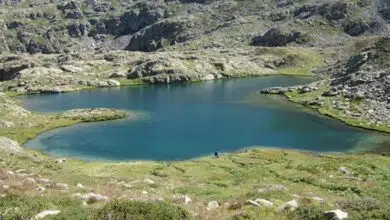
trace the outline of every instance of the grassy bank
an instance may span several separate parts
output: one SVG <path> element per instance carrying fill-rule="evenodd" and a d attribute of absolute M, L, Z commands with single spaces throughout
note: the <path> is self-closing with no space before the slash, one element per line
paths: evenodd
<path fill-rule="evenodd" d="M 370 154 L 358 155 L 318 154 L 280 150 L 251 149 L 247 152 L 227 154 L 217 159 L 210 156 L 186 161 L 168 162 L 130 162 L 114 163 L 94 162 L 88 163 L 76 160 L 69 160 L 60 164 L 53 159 L 40 153 L 27 151 L 20 155 L 8 156 L 2 154 L 1 161 L 5 165 L 1 170 L 3 184 L 10 187 L 6 189 L 0 189 L 0 194 L 13 195 L 12 199 L 10 197 L 0 198 L 3 207 L 21 207 L 18 212 L 30 214 L 36 213 L 44 209 L 57 209 L 62 211 L 61 216 L 78 216 L 73 219 L 86 219 L 103 206 L 104 202 L 84 205 L 72 196 L 72 194 L 94 192 L 106 196 L 111 200 L 119 200 L 123 201 L 131 199 L 151 202 L 159 200 L 175 204 L 189 211 L 194 219 L 310 219 L 322 216 L 324 211 L 339 208 L 349 213 L 350 219 L 389 219 L 390 182 L 387 177 L 390 172 L 390 158 Z M 15 171 L 21 169 L 33 179 L 45 178 L 54 183 L 64 183 L 68 185 L 68 189 L 48 188 L 42 192 L 36 190 L 37 184 L 26 183 L 25 178 L 7 175 L 6 171 Z M 259 208 L 246 203 L 247 199 L 254 200 L 258 198 L 266 199 L 274 203 L 273 207 Z M 281 211 L 277 208 L 284 203 L 294 199 L 298 202 L 299 208 L 293 211 Z M 221 206 L 211 212 L 207 210 L 207 202 L 216 200 Z M 187 195 L 192 200 L 186 204 L 181 196 Z M 37 202 L 38 206 L 23 205 Z M 11 210 L 4 216 L 12 216 L 13 211 Z M 76 187 L 80 182 L 85 188 Z M 0 213 L 4 213 L 4 208 L 0 208 Z M 340 167 L 346 167 L 346 173 Z"/>
<path fill-rule="evenodd" d="M 23 144 L 28 141 L 34 138 L 38 135 L 50 130 L 57 128 L 70 126 L 81 123 L 104 121 L 120 119 L 129 117 L 130 113 L 117 110 L 108 109 L 104 109 L 100 111 L 96 112 L 91 112 L 94 110 L 88 110 L 87 108 L 86 112 L 82 112 L 78 114 L 73 114 L 65 112 L 54 116 L 52 115 L 45 115 L 33 114 L 18 118 L 13 119 L 17 121 L 21 121 L 21 125 L 15 127 L 7 128 L 0 129 L 0 135 L 17 141 L 18 143 Z M 7 119 L 12 122 L 9 117 Z"/>
<path fill-rule="evenodd" d="M 314 105 L 305 104 L 313 100 L 318 97 L 321 97 L 321 95 L 325 90 L 324 88 L 313 92 L 301 94 L 296 91 L 291 92 L 287 92 L 285 95 L 290 101 L 304 105 L 311 108 L 317 109 L 319 113 L 323 115 L 328 116 L 341 121 L 350 126 L 358 127 L 375 131 L 386 132 L 390 133 L 390 127 L 385 124 L 377 124 L 371 123 L 361 118 L 357 118 L 349 117 L 342 113 L 343 112 L 332 107 L 334 98 L 330 97 L 323 97 L 322 101 L 323 105 L 322 106 Z M 352 109 L 357 107 L 359 104 L 359 102 L 351 102 Z"/>

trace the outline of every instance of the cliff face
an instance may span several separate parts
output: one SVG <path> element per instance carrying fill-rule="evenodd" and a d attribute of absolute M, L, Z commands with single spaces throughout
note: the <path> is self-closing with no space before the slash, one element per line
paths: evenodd
<path fill-rule="evenodd" d="M 239 47 L 249 45 L 284 46 L 290 44 L 297 44 L 305 46 L 318 46 L 338 44 L 355 37 L 388 34 L 390 17 L 389 4 L 386 0 L 303 1 L 281 0 L 240 0 L 223 1 L 219 0 L 181 0 L 151 1 L 141 0 L 135 1 L 131 0 L 119 1 L 89 0 L 79 1 L 39 0 L 35 1 L 19 0 L 1 0 L 0 5 L 0 52 L 25 53 L 59 53 L 104 51 L 115 49 L 146 51 L 155 51 L 164 48 L 168 50 L 174 45 L 178 48 L 189 49 L 197 49 L 215 47 Z"/>

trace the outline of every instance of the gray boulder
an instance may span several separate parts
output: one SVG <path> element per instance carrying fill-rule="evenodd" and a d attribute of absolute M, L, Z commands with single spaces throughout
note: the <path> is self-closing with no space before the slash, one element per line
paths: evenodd
<path fill-rule="evenodd" d="M 343 2 L 337 2 L 333 4 L 326 4 L 322 5 L 319 9 L 319 14 L 325 18 L 329 20 L 339 20 L 345 18 L 346 18 L 348 11 L 348 4 Z"/>
<path fill-rule="evenodd" d="M 72 19 L 79 19 L 83 17 L 83 14 L 81 10 L 77 8 L 77 9 L 70 11 L 67 12 L 65 16 L 65 18 Z"/>
<path fill-rule="evenodd" d="M 356 22 L 351 22 L 346 25 L 344 29 L 344 32 L 352 36 L 358 36 L 364 33 L 370 28 L 368 24 L 364 22 L 360 21 L 354 21 Z"/>
<path fill-rule="evenodd" d="M 300 32 L 296 31 L 289 31 L 283 30 L 279 28 L 274 28 L 270 29 L 264 34 L 260 36 L 254 37 L 251 44 L 253 46 L 265 46 L 272 47 L 285 46 L 289 43 L 293 42 L 300 43 L 304 42 L 305 37 L 303 36 L 305 35 Z"/>
<path fill-rule="evenodd" d="M 147 52 L 154 51 L 163 47 L 171 45 L 180 42 L 185 41 L 185 38 L 182 37 L 184 32 L 187 21 L 177 20 L 166 20 L 149 26 L 132 36 L 130 40 L 129 44 L 126 48 L 126 50 L 135 51 L 145 51 Z"/>

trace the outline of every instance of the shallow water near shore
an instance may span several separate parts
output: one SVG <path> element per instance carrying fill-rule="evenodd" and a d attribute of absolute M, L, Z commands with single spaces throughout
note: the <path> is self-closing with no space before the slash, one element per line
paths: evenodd
<path fill-rule="evenodd" d="M 250 146 L 267 146 L 271 148 L 282 148 L 323 152 L 348 152 L 360 149 L 370 149 L 382 144 L 390 139 L 388 135 L 350 127 L 336 120 L 321 116 L 301 106 L 287 102 L 278 96 L 259 95 L 255 92 L 265 87 L 298 85 L 313 81 L 313 78 L 285 76 L 268 76 L 264 77 L 215 81 L 191 84 L 165 85 L 149 85 L 91 90 L 57 95 L 37 95 L 20 97 L 27 109 L 38 112 L 52 113 L 77 108 L 104 107 L 134 111 L 138 117 L 134 120 L 123 120 L 95 123 L 80 124 L 75 126 L 49 131 L 26 143 L 26 147 L 43 151 L 51 155 L 90 160 L 183 160 L 212 154 L 216 151 L 221 152 L 230 152 Z"/>

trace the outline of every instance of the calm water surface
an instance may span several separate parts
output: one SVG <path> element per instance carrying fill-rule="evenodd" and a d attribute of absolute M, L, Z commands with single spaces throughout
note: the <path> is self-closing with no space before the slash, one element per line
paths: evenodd
<path fill-rule="evenodd" d="M 50 131 L 27 143 L 27 147 L 44 151 L 56 156 L 63 156 L 91 160 L 97 159 L 110 160 L 182 160 L 212 154 L 216 151 L 228 152 L 251 146 L 263 146 L 315 151 L 335 151 L 339 152 L 374 146 L 387 137 L 382 135 L 348 127 L 337 121 L 302 111 L 302 107 L 280 101 L 265 95 L 255 95 L 256 90 L 272 86 L 290 86 L 309 82 L 313 79 L 282 76 L 272 76 L 256 78 L 209 82 L 186 85 L 154 85 L 94 90 L 56 95 L 38 95 L 21 97 L 26 108 L 33 111 L 52 113 L 76 108 L 105 107 L 136 111 L 137 120 L 122 120 L 107 122 L 83 124 Z"/>

